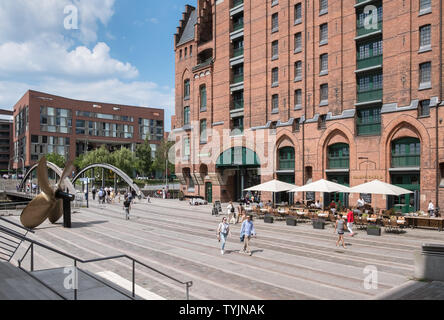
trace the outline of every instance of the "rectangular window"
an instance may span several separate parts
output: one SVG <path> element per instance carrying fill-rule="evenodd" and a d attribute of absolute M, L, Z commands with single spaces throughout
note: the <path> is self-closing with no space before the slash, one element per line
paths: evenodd
<path fill-rule="evenodd" d="M 420 27 L 420 47 L 422 48 L 431 46 L 431 25 L 428 25 Z"/>
<path fill-rule="evenodd" d="M 302 61 L 297 61 L 295 64 L 295 81 L 300 81 L 302 78 Z"/>
<path fill-rule="evenodd" d="M 184 110 L 184 125 L 189 125 L 190 123 L 190 107 L 185 107 Z"/>
<path fill-rule="evenodd" d="M 301 23 L 302 21 L 302 5 L 303 4 L 299 3 L 295 5 L 294 10 L 295 19 L 294 23 L 297 24 Z"/>
<path fill-rule="evenodd" d="M 276 94 L 272 96 L 272 112 L 275 112 L 279 110 L 279 95 Z"/>
<path fill-rule="evenodd" d="M 422 11 L 431 9 L 431 0 L 420 0 L 420 10 Z"/>
<path fill-rule="evenodd" d="M 244 118 L 242 117 L 237 117 L 239 118 L 234 118 L 232 121 L 232 134 L 236 134 L 235 135 L 239 134 L 243 134 L 244 128 Z"/>
<path fill-rule="evenodd" d="M 189 99 L 190 97 L 190 80 L 188 79 L 184 81 L 184 99 Z"/>
<path fill-rule="evenodd" d="M 272 32 L 277 32 L 279 28 L 278 13 L 276 13 L 272 15 Z"/>
<path fill-rule="evenodd" d="M 328 104 L 328 84 L 322 84 L 320 87 L 320 99 L 321 104 Z"/>
<path fill-rule="evenodd" d="M 383 87 L 383 76 L 382 74 L 378 74 L 373 76 L 373 89 L 377 90 L 378 89 L 382 89 Z"/>
<path fill-rule="evenodd" d="M 430 100 L 423 100 L 419 102 L 419 116 L 430 116 Z"/>
<path fill-rule="evenodd" d="M 371 108 L 359 109 L 357 112 L 357 135 L 380 135 L 381 131 L 381 107 Z"/>
<path fill-rule="evenodd" d="M 303 106 L 302 105 L 302 91 L 301 89 L 297 89 L 296 91 L 295 89 L 295 98 L 294 96 L 295 102 L 295 108 Z"/>
<path fill-rule="evenodd" d="M 207 97 L 206 86 L 204 85 L 205 86 L 201 86 L 200 91 L 200 109 L 201 111 L 205 111 L 207 107 Z"/>
<path fill-rule="evenodd" d="M 379 56 L 383 54 L 383 44 L 382 40 L 380 40 L 378 41 L 373 43 L 373 50 L 372 55 L 375 56 Z"/>
<path fill-rule="evenodd" d="M 294 44 L 295 48 L 294 50 L 295 52 L 299 52 L 302 51 L 302 35 L 299 31 L 299 33 L 296 33 L 294 39 Z"/>
<path fill-rule="evenodd" d="M 279 53 L 279 51 L 278 40 L 272 42 L 272 60 L 277 59 L 278 59 Z"/>
<path fill-rule="evenodd" d="M 207 123 L 205 119 L 200 121 L 200 142 L 202 143 L 206 143 L 207 141 Z"/>
<path fill-rule="evenodd" d="M 328 13 L 328 0 L 320 0 L 320 13 L 318 14 L 323 14 Z"/>
<path fill-rule="evenodd" d="M 431 62 L 427 62 L 420 65 L 420 86 L 423 87 L 427 87 L 431 86 Z"/>
<path fill-rule="evenodd" d="M 325 129 L 326 127 L 326 115 L 320 115 L 318 122 L 318 129 Z"/>
<path fill-rule="evenodd" d="M 327 23 L 320 25 L 320 45 L 328 43 L 328 25 Z"/>
<path fill-rule="evenodd" d="M 279 69 L 277 68 L 273 68 L 272 71 L 272 86 L 278 86 L 279 82 Z"/>
<path fill-rule="evenodd" d="M 324 54 L 320 56 L 320 73 L 328 73 L 328 54 Z"/>

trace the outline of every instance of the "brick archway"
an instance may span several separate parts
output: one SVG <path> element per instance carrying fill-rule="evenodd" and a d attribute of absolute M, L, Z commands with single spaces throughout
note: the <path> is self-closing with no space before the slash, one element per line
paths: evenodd
<path fill-rule="evenodd" d="M 387 176 L 389 167 L 390 169 L 391 149 L 391 142 L 395 139 L 406 137 L 415 137 L 419 139 L 421 144 L 421 167 L 430 167 L 432 158 L 431 153 L 433 149 L 425 147 L 430 147 L 431 143 L 431 139 L 424 125 L 414 117 L 407 115 L 400 115 L 400 116 L 391 121 L 384 129 L 381 137 L 380 154 L 380 169 L 385 168 L 386 174 Z"/>
<path fill-rule="evenodd" d="M 345 127 L 338 124 L 334 124 L 327 129 L 319 140 L 317 149 L 318 153 L 317 157 L 318 161 L 316 168 L 321 168 L 324 176 L 327 164 L 327 150 L 329 146 L 338 143 L 345 143 L 349 145 L 350 159 L 350 170 L 356 170 L 356 158 L 357 152 L 353 134 Z M 319 163 L 320 160 L 323 163 Z"/>
<path fill-rule="evenodd" d="M 277 160 L 278 156 L 278 151 L 283 147 L 290 146 L 294 148 L 295 154 L 295 171 L 302 167 L 302 160 L 301 158 L 302 154 L 298 139 L 294 136 L 290 130 L 284 129 L 279 132 L 277 136 L 277 140 L 274 148 L 273 153 L 275 159 L 274 164 L 274 170 L 276 173 L 278 162 Z M 284 141 L 288 141 L 287 145 Z"/>

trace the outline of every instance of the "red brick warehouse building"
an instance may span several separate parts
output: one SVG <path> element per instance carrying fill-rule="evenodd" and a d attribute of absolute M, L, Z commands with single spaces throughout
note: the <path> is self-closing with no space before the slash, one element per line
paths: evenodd
<path fill-rule="evenodd" d="M 426 210 L 429 199 L 444 208 L 444 176 L 443 91 L 442 37 L 443 31 L 443 2 L 438 0 L 343 0 L 197 0 L 197 7 L 187 6 L 175 36 L 176 90 L 176 115 L 173 119 L 174 132 L 180 144 L 176 151 L 176 172 L 186 193 L 223 201 L 240 199 L 243 188 L 275 178 L 301 185 L 323 178 L 354 186 L 376 178 L 412 190 L 413 194 L 400 197 L 375 197 L 378 207 L 401 205 L 404 211 Z M 333 198 L 354 205 L 358 195 L 335 194 Z M 223 146 L 219 152 L 208 152 L 208 146 L 215 141 Z M 251 141 L 251 133 L 265 137 Z M 258 152 L 255 148 L 262 147 L 265 152 Z M 203 163 L 206 156 L 213 161 Z"/>
<path fill-rule="evenodd" d="M 44 154 L 57 153 L 72 161 L 77 157 L 87 151 L 95 150 L 104 144 L 111 151 L 125 147 L 134 151 L 136 145 L 144 142 L 148 137 L 153 153 L 164 138 L 164 109 L 158 109 L 97 102 L 82 101 L 65 98 L 45 93 L 30 90 L 14 105 L 14 123 L 13 136 L 14 152 L 12 156 L 14 163 L 14 168 L 21 168 L 23 164 L 28 168 L 37 163 Z"/>

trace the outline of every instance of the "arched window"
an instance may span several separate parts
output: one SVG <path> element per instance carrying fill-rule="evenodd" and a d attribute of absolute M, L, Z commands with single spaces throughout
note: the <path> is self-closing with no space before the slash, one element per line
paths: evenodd
<path fill-rule="evenodd" d="M 294 170 L 295 168 L 295 152 L 293 147 L 285 147 L 280 149 L 279 150 L 279 170 Z"/>
<path fill-rule="evenodd" d="M 392 142 L 392 168 L 409 167 L 420 167 L 420 157 L 421 149 L 420 140 L 416 138 L 402 138 L 396 140 Z"/>
<path fill-rule="evenodd" d="M 349 145 L 344 143 L 340 143 L 329 146 L 328 151 L 328 168 L 331 169 L 349 169 L 350 160 Z"/>

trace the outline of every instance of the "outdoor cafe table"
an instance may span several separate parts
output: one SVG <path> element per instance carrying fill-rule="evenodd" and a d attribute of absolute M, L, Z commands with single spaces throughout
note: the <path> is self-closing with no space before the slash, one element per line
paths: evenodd
<path fill-rule="evenodd" d="M 260 211 L 265 213 L 269 211 L 269 209 L 265 208 L 261 208 Z"/>
<path fill-rule="evenodd" d="M 249 206 L 245 207 L 245 209 L 248 213 L 249 212 L 253 211 L 253 208 Z"/>
<path fill-rule="evenodd" d="M 412 228 L 418 227 L 421 228 L 427 228 L 438 229 L 438 231 L 442 231 L 444 226 L 444 218 L 421 217 L 407 216 L 405 217 L 405 218 L 408 225 Z"/>

